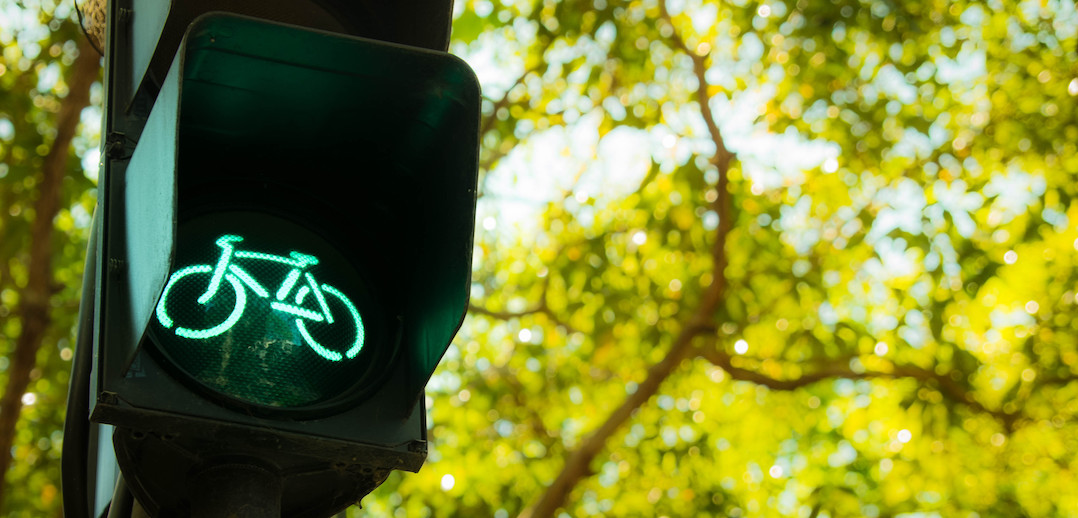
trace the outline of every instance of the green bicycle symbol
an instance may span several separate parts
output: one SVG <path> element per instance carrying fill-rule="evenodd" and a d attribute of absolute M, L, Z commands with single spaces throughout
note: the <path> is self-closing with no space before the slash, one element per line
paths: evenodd
<path fill-rule="evenodd" d="M 313 256 L 294 251 L 287 257 L 260 252 L 237 250 L 233 244 L 244 240 L 241 236 L 226 234 L 215 240 L 221 251 L 215 266 L 200 264 L 184 267 L 172 273 L 156 307 L 157 319 L 164 328 L 172 330 L 177 336 L 195 340 L 212 338 L 226 332 L 239 322 L 246 306 L 248 289 L 260 298 L 270 298 L 270 292 L 242 267 L 234 263 L 234 259 L 246 259 L 279 263 L 291 268 L 277 290 L 270 304 L 273 310 L 283 312 L 295 317 L 294 322 L 307 345 L 322 358 L 335 362 L 356 357 L 364 346 L 364 326 L 358 310 L 349 298 L 331 285 L 318 282 L 307 269 L 320 261 Z M 224 321 L 204 329 L 194 329 L 176 325 L 167 308 L 168 299 L 177 289 L 188 292 L 194 291 L 198 278 L 209 275 L 208 285 L 197 301 L 202 307 L 210 304 L 218 294 L 224 280 L 235 292 L 235 304 Z M 356 338 L 343 354 L 320 343 L 309 332 L 305 322 L 310 321 L 334 324 L 335 320 L 327 302 L 327 297 L 333 297 L 343 304 L 355 325 Z M 302 306 L 306 300 L 314 299 L 317 306 L 314 310 Z M 177 288 L 181 283 L 186 287 Z"/>

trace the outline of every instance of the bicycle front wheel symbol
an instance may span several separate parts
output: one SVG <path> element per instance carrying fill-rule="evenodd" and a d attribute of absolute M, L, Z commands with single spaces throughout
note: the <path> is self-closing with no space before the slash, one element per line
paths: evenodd
<path fill-rule="evenodd" d="M 358 310 L 348 297 L 331 285 L 322 284 L 320 288 L 332 318 L 326 318 L 318 321 L 296 318 L 295 322 L 305 342 L 315 352 L 324 359 L 335 362 L 356 357 L 363 348 L 365 335 L 363 323 Z M 310 292 L 302 289 L 297 295 L 296 300 L 297 305 L 302 305 Z"/>

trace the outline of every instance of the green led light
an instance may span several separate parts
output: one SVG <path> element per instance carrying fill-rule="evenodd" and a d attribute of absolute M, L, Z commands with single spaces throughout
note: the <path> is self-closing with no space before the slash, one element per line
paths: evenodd
<path fill-rule="evenodd" d="M 153 346 L 182 379 L 192 380 L 208 390 L 244 402 L 273 407 L 302 407 L 345 396 L 381 365 L 382 349 L 365 345 L 381 335 L 380 328 L 366 329 L 367 317 L 374 323 L 381 322 L 354 258 L 347 257 L 318 234 L 288 220 L 260 213 L 224 212 L 196 216 L 182 222 L 177 237 L 176 264 L 156 305 L 151 337 Z"/>
<path fill-rule="evenodd" d="M 271 307 L 276 310 L 319 322 L 325 320 L 325 318 L 322 314 L 309 310 L 295 306 L 275 301 L 271 303 Z"/>
<path fill-rule="evenodd" d="M 346 296 L 333 287 L 328 285 L 321 286 L 325 292 L 335 296 L 343 302 L 357 325 L 357 336 L 353 344 L 345 353 L 346 357 L 350 359 L 354 358 L 361 350 L 364 344 L 364 329 L 360 315 L 358 310 Z"/>
<path fill-rule="evenodd" d="M 316 282 L 309 272 L 304 274 L 312 291 L 315 295 L 317 300 L 325 315 L 328 324 L 333 324 L 334 320 L 324 297 Z M 346 302 L 346 304 L 350 304 L 350 302 Z"/>
<path fill-rule="evenodd" d="M 357 335 L 353 343 L 343 356 L 349 359 L 354 358 L 362 349 L 364 342 L 364 328 L 358 310 L 346 296 L 335 288 L 327 284 L 323 284 L 320 289 L 309 290 L 319 296 L 323 291 L 337 298 L 345 305 L 356 324 Z M 302 335 L 315 352 L 324 358 L 331 361 L 338 361 L 342 360 L 342 355 L 338 352 L 327 349 L 320 344 L 310 334 L 302 321 L 297 320 L 297 325 Z M 302 303 L 303 296 L 308 292 L 301 290 L 297 298 L 297 303 Z"/>
<path fill-rule="evenodd" d="M 292 266 L 304 266 L 293 259 L 277 255 L 258 252 L 244 251 L 236 251 L 234 255 L 238 258 L 262 260 L 276 262 Z"/>
<path fill-rule="evenodd" d="M 177 327 L 175 332 L 179 336 L 192 339 L 204 339 L 217 336 L 231 328 L 241 317 L 246 304 L 246 299 L 244 291 L 238 280 L 233 276 L 227 274 L 226 278 L 236 291 L 236 303 L 234 309 L 226 320 L 220 324 L 212 328 L 203 330 L 195 330 L 182 327 Z"/>
<path fill-rule="evenodd" d="M 297 305 L 302 303 L 302 301 L 305 297 L 310 291 L 310 288 L 307 286 L 301 286 L 297 292 L 295 300 Z"/>
<path fill-rule="evenodd" d="M 268 297 L 269 295 L 268 291 L 256 280 L 247 272 L 238 266 L 233 264 L 229 265 L 229 269 L 235 276 L 241 280 L 255 292 L 259 297 L 264 298 Z"/>
<path fill-rule="evenodd" d="M 233 248 L 231 243 L 234 242 L 242 241 L 243 237 L 232 235 L 223 235 L 216 240 L 216 244 L 222 248 L 225 252 L 220 256 L 207 290 L 197 301 L 201 304 L 206 304 L 218 290 L 221 281 L 225 273 L 226 267 Z"/>
<path fill-rule="evenodd" d="M 271 310 L 294 317 L 293 322 L 303 340 L 319 357 L 332 362 L 355 358 L 362 349 L 365 335 L 362 319 L 357 308 L 348 296 L 328 284 L 320 284 L 309 267 L 319 264 L 318 257 L 294 251 L 288 257 L 249 250 L 236 250 L 235 244 L 244 241 L 242 236 L 226 233 L 215 240 L 220 254 L 213 265 L 201 264 L 186 266 L 175 271 L 170 277 L 156 309 L 158 322 L 177 336 L 193 340 L 206 340 L 226 333 L 242 322 L 247 303 L 248 289 L 259 299 L 269 298 L 270 292 L 250 272 L 234 262 L 240 260 L 253 266 L 258 262 L 269 262 L 290 267 L 274 294 L 275 300 L 269 301 Z M 326 294 L 337 300 L 351 318 L 342 323 L 354 325 L 354 338 L 344 343 L 326 343 L 327 338 L 316 338 L 308 327 L 308 323 L 323 323 L 328 326 L 337 323 Z M 196 302 L 205 309 L 173 307 L 177 292 L 201 293 Z M 173 314 L 178 311 L 198 316 L 206 327 L 176 325 Z M 210 312 L 221 315 L 221 308 L 230 304 L 231 308 L 220 322 L 214 322 Z M 222 297 L 221 292 L 222 280 L 226 281 L 234 293 L 233 297 Z M 295 289 L 295 305 L 284 302 Z M 304 302 L 312 299 L 316 305 L 304 307 Z M 296 288 L 301 276 L 307 283 Z M 197 282 L 206 276 L 205 285 Z M 260 268 L 255 272 L 265 272 L 266 268 Z M 344 349 L 343 353 L 335 349 Z"/>
<path fill-rule="evenodd" d="M 276 294 L 276 299 L 280 301 L 284 300 L 287 295 L 294 286 L 300 275 L 299 269 L 292 269 L 289 273 L 285 280 L 280 287 Z"/>
<path fill-rule="evenodd" d="M 206 273 L 213 270 L 207 265 L 198 265 L 180 269 L 172 274 L 157 307 L 156 311 L 157 317 L 162 326 L 166 328 L 171 328 L 174 324 L 173 320 L 168 316 L 165 303 L 167 298 L 167 295 L 175 284 L 182 278 L 192 273 Z"/>
<path fill-rule="evenodd" d="M 233 309 L 227 319 L 221 323 L 208 329 L 197 330 L 180 326 L 176 328 L 175 333 L 179 336 L 194 339 L 202 339 L 214 337 L 228 330 L 238 321 L 242 314 L 246 303 L 245 293 L 238 279 L 230 274 L 225 277 L 232 286 L 236 293 L 236 301 Z M 208 265 L 197 265 L 181 269 L 172 274 L 161 297 L 156 311 L 158 320 L 165 329 L 170 329 L 174 324 L 173 319 L 168 315 L 166 302 L 171 291 L 179 281 L 193 274 L 200 273 L 208 273 L 213 269 Z M 198 301 L 201 303 L 201 296 Z"/>
<path fill-rule="evenodd" d="M 307 330 L 302 321 L 297 321 L 300 332 L 304 338 L 314 351 L 325 359 L 331 361 L 340 361 L 343 357 L 341 353 L 327 349 L 319 344 L 310 334 Z"/>
<path fill-rule="evenodd" d="M 292 266 L 276 292 L 276 300 L 270 304 L 271 308 L 297 317 L 295 323 L 310 346 L 321 356 L 332 361 L 339 361 L 342 357 L 313 338 L 304 326 L 303 319 L 334 324 L 334 319 L 323 293 L 323 289 L 337 297 L 349 312 L 356 326 L 356 339 L 349 347 L 347 357 L 352 359 L 362 347 L 364 333 L 361 319 L 355 306 L 347 296 L 328 285 L 322 285 L 321 289 L 311 272 L 301 270 L 320 263 L 315 256 L 293 251 L 290 258 L 266 253 L 235 250 L 234 244 L 244 240 L 241 236 L 228 234 L 220 236 L 215 242 L 222 250 L 214 267 L 204 264 L 184 267 L 172 274 L 157 307 L 158 320 L 165 329 L 172 329 L 174 322 L 168 311 L 169 295 L 179 281 L 195 273 L 212 273 L 207 289 L 196 301 L 204 306 L 212 301 L 219 291 L 222 279 L 226 279 L 236 292 L 234 308 L 223 322 L 207 329 L 194 329 L 176 326 L 175 335 L 192 339 L 211 338 L 226 332 L 239 322 L 246 305 L 246 285 L 260 298 L 267 298 L 270 294 L 252 275 L 237 265 L 230 263 L 235 259 L 269 261 Z M 282 302 L 293 289 L 301 275 L 307 280 L 308 286 L 301 287 L 296 297 L 296 306 Z M 313 293 L 318 305 L 317 310 L 299 307 L 308 292 Z"/>
<path fill-rule="evenodd" d="M 290 255 L 296 262 L 298 267 L 302 268 L 305 266 L 311 266 L 316 265 L 320 262 L 316 257 L 306 254 L 301 253 L 296 251 L 291 251 Z"/>

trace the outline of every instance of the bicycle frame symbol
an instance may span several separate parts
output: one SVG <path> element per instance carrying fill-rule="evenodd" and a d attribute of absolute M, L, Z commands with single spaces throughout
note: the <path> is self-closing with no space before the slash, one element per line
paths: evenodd
<path fill-rule="evenodd" d="M 242 267 L 233 262 L 238 259 L 276 262 L 291 267 L 275 293 L 270 305 L 272 309 L 295 317 L 294 322 L 307 345 L 322 358 L 335 362 L 356 357 L 364 345 L 364 327 L 357 308 L 348 297 L 331 285 L 318 282 L 308 268 L 320 263 L 316 257 L 295 251 L 290 252 L 288 257 L 253 251 L 237 250 L 234 245 L 244 239 L 240 236 L 227 234 L 219 237 L 215 243 L 222 249 L 215 265 L 201 264 L 184 267 L 171 274 L 156 309 L 157 318 L 162 327 L 172 330 L 177 336 L 195 340 L 212 338 L 227 331 L 240 321 L 246 306 L 248 289 L 260 298 L 270 298 L 270 292 Z M 197 278 L 210 273 L 208 285 L 197 301 L 200 306 L 208 305 L 219 292 L 224 280 L 235 291 L 235 305 L 223 322 L 205 329 L 194 329 L 176 325 L 167 308 L 168 298 L 178 284 L 188 285 L 185 290 L 194 290 L 191 283 Z M 306 321 L 321 322 L 330 325 L 342 322 L 334 317 L 327 301 L 330 296 L 347 307 L 347 315 L 355 325 L 356 337 L 344 353 L 326 347 L 313 337 L 306 327 Z M 314 310 L 302 306 L 306 300 L 314 299 L 317 306 Z M 295 288 L 295 297 L 289 297 Z"/>

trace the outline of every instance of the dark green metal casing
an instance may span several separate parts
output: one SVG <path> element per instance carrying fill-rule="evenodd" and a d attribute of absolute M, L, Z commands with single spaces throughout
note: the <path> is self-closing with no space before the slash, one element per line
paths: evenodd
<path fill-rule="evenodd" d="M 209 11 L 229 12 L 289 24 L 434 50 L 444 51 L 448 48 L 453 3 L 445 0 L 398 0 L 390 2 L 378 0 L 130 0 L 131 14 L 130 18 L 131 38 L 140 44 L 131 48 L 130 76 L 121 79 L 124 91 L 115 99 L 125 105 L 141 90 L 156 91 L 161 85 L 187 27 L 195 18 Z"/>
<path fill-rule="evenodd" d="M 94 421 L 117 425 L 117 456 L 131 485 L 133 473 L 181 458 L 192 467 L 215 455 L 263 456 L 285 473 L 307 473 L 305 482 L 293 484 L 292 506 L 310 506 L 302 494 L 335 475 L 310 466 L 331 462 L 337 474 L 354 470 L 357 477 L 375 479 L 393 469 L 419 470 L 426 453 L 424 387 L 463 320 L 469 295 L 478 147 L 479 88 L 473 72 L 460 60 L 444 53 L 306 29 L 232 15 L 212 14 L 198 18 L 189 28 L 164 81 L 127 166 L 109 181 L 104 220 L 108 272 L 96 351 Z M 178 228 L 184 218 L 218 211 L 265 212 L 309 228 L 346 255 L 370 285 L 381 312 L 397 326 L 383 341 L 395 350 L 386 356 L 384 381 L 359 396 L 343 395 L 335 406 L 303 412 L 243 411 L 190 390 L 153 351 L 153 335 L 147 333 L 159 295 L 175 265 Z M 162 510 L 181 504 L 166 486 L 183 483 L 182 474 L 133 483 L 136 495 Z M 347 504 L 355 492 L 324 498 L 331 508 Z"/>

